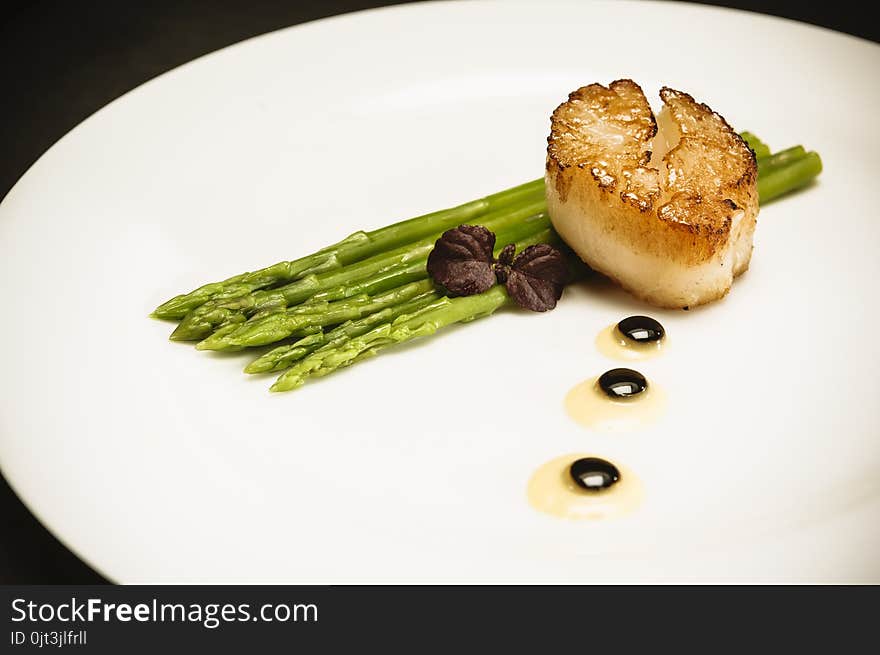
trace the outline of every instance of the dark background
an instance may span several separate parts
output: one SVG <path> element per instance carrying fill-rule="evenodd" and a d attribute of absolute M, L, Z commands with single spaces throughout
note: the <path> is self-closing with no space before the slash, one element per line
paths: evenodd
<path fill-rule="evenodd" d="M 100 0 L 89 2 L 13 0 L 0 9 L 0 172 L 0 199 L 4 196 L 29 166 L 59 138 L 102 106 L 149 79 L 197 57 L 252 36 L 318 18 L 376 6 L 402 3 L 393 1 L 347 0 L 301 1 L 289 0 L 155 0 L 149 3 Z M 83 584 L 107 582 L 52 537 L 21 503 L 0 476 L 0 584 Z M 865 13 L 866 2 L 789 2 L 709 1 L 702 3 L 729 6 L 798 19 L 880 42 L 880 26 Z"/>

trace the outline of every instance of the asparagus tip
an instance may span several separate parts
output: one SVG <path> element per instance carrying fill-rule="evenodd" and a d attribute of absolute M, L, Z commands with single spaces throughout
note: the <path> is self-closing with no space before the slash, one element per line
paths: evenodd
<path fill-rule="evenodd" d="M 179 320 L 185 316 L 189 308 L 187 305 L 180 303 L 177 297 L 158 306 L 151 314 L 152 317 L 168 320 Z"/>
<path fill-rule="evenodd" d="M 293 390 L 301 386 L 304 381 L 301 377 L 294 378 L 280 379 L 271 385 L 270 392 L 284 392 Z"/>
<path fill-rule="evenodd" d="M 169 336 L 169 340 L 174 341 L 191 341 L 195 339 L 186 329 L 182 329 L 182 326 L 179 325 Z"/>
<path fill-rule="evenodd" d="M 226 349 L 228 344 L 224 338 L 217 338 L 213 335 L 199 342 L 195 346 L 196 350 L 204 351 L 207 350 L 212 350 L 217 351 Z"/>

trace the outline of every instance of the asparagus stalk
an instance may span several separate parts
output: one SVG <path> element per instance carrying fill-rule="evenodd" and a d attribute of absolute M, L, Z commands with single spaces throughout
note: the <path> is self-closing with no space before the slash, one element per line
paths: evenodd
<path fill-rule="evenodd" d="M 240 274 L 223 281 L 204 285 L 188 293 L 176 296 L 156 308 L 152 315 L 158 318 L 180 320 L 188 313 L 210 300 L 221 300 L 233 298 L 261 289 L 295 280 L 308 275 L 334 270 L 461 224 L 469 222 L 490 212 L 507 207 L 514 207 L 537 198 L 543 198 L 543 184 L 541 180 L 536 180 L 448 209 L 423 215 L 369 232 L 359 231 L 333 245 L 296 260 L 280 262 L 260 270 Z"/>
<path fill-rule="evenodd" d="M 337 299 L 360 293 L 383 291 L 403 283 L 403 279 L 410 281 L 428 276 L 423 265 L 420 269 L 417 263 L 426 261 L 440 234 L 434 234 L 421 240 L 334 271 L 308 276 L 276 289 L 258 291 L 223 301 L 209 301 L 189 313 L 170 336 L 171 340 L 190 340 L 205 339 L 218 327 L 233 322 L 240 322 L 254 313 L 279 310 L 300 304 L 310 299 Z M 501 209 L 483 217 L 481 223 L 501 236 L 506 232 L 527 228 L 531 233 L 550 225 L 546 214 L 538 214 L 546 207 L 543 197 L 512 209 Z"/>
<path fill-rule="evenodd" d="M 801 144 L 778 152 L 762 158 L 757 159 L 759 175 L 765 175 L 770 172 L 782 168 L 803 158 L 807 154 L 805 149 Z"/>
<path fill-rule="evenodd" d="M 312 314 L 302 314 L 310 311 L 310 305 L 306 304 L 284 311 L 279 311 L 239 325 L 233 330 L 223 329 L 221 335 L 208 337 L 198 345 L 198 349 L 225 350 L 231 348 L 260 346 L 276 342 L 307 325 L 314 325 L 314 320 L 326 321 L 321 325 L 334 324 L 360 317 L 388 306 L 382 295 L 374 302 L 364 306 L 350 309 L 344 299 L 329 305 L 334 308 L 328 315 L 313 319 L 306 318 Z M 495 247 L 498 252 L 507 243 L 522 239 L 531 243 L 530 239 L 539 235 L 543 240 L 549 238 L 549 219 L 545 217 L 541 220 L 522 221 L 500 233 Z M 377 279 L 383 284 L 389 284 L 400 276 L 420 275 L 422 280 L 427 277 L 426 262 L 427 256 L 400 268 L 398 273 L 392 272 Z M 319 314 L 328 314 L 326 309 Z M 388 293 L 394 293 L 398 288 Z"/>
<path fill-rule="evenodd" d="M 758 168 L 758 180 L 757 184 L 760 204 L 765 204 L 789 192 L 807 186 L 822 170 L 822 162 L 817 152 L 807 152 L 803 146 L 799 145 L 785 149 L 776 153 L 771 153 L 770 148 L 751 132 L 743 132 L 739 134 L 756 153 Z"/>
<path fill-rule="evenodd" d="M 424 309 L 413 314 L 404 314 L 393 321 L 379 326 L 362 335 L 325 349 L 319 349 L 306 357 L 282 374 L 271 387 L 271 391 L 288 391 L 301 386 L 308 377 L 325 375 L 341 367 L 349 365 L 361 358 L 374 355 L 382 348 L 432 334 L 443 327 L 459 322 L 491 314 L 510 299 L 504 285 L 495 285 L 484 293 L 456 298 L 444 297 Z"/>
<path fill-rule="evenodd" d="M 491 314 L 510 300 L 504 285 L 497 284 L 484 293 L 453 298 L 445 296 L 411 314 L 402 314 L 394 320 L 377 326 L 359 336 L 352 338 L 344 337 L 328 343 L 314 351 L 296 363 L 278 378 L 271 388 L 272 391 L 288 391 L 299 387 L 311 376 L 322 376 L 376 354 L 384 347 L 435 333 L 438 329 L 455 323 L 471 321 Z M 517 251 L 536 243 L 558 243 L 558 237 L 553 230 L 549 229 L 517 242 Z"/>
<path fill-rule="evenodd" d="M 404 314 L 410 314 L 432 304 L 442 297 L 438 291 L 432 290 L 407 302 L 380 310 L 355 321 L 348 321 L 327 332 L 321 332 L 307 336 L 293 343 L 279 346 L 251 362 L 244 370 L 250 374 L 281 371 L 290 367 L 296 362 L 319 348 L 340 344 L 347 340 L 364 334 L 377 325 L 390 322 Z"/>
<path fill-rule="evenodd" d="M 309 311 L 310 307 L 306 306 L 264 316 L 243 325 L 233 325 L 229 328 L 223 328 L 196 346 L 199 350 L 226 350 L 271 344 L 284 339 L 303 329 L 338 324 L 358 319 L 377 311 L 397 305 L 432 291 L 433 283 L 428 278 L 408 284 L 371 298 L 363 295 L 327 304 L 317 311 Z"/>
<path fill-rule="evenodd" d="M 818 153 L 810 151 L 800 158 L 764 173 L 759 170 L 758 185 L 759 200 L 762 205 L 782 195 L 807 185 L 822 171 L 822 163 Z"/>

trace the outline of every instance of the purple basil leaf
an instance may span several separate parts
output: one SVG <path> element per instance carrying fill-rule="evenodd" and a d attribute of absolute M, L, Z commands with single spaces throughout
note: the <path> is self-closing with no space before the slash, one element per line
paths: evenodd
<path fill-rule="evenodd" d="M 558 250 L 548 244 L 536 244 L 528 247 L 519 254 L 513 262 L 509 271 L 506 284 L 509 294 L 520 306 L 533 311 L 541 312 L 553 309 L 561 296 L 565 284 L 569 278 L 569 269 L 565 256 Z"/>
<path fill-rule="evenodd" d="M 502 265 L 507 266 L 511 265 L 513 261 L 516 247 L 515 244 L 507 244 L 502 250 L 499 255 L 498 259 L 498 263 Z"/>
<path fill-rule="evenodd" d="M 427 271 L 432 278 L 454 295 L 471 295 L 485 291 L 495 284 L 496 279 L 493 267 L 493 253 L 496 235 L 484 227 L 471 225 L 462 225 L 457 228 L 446 231 L 437 241 L 427 260 Z"/>

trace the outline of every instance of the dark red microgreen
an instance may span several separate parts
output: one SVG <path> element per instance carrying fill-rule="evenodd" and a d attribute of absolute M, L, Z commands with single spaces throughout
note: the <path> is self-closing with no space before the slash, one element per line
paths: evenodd
<path fill-rule="evenodd" d="M 511 265 L 514 259 L 515 249 L 515 244 L 507 244 L 500 253 L 498 258 L 498 262 L 500 265 L 507 266 Z"/>
<path fill-rule="evenodd" d="M 484 227 L 471 225 L 462 225 L 457 228 L 446 231 L 437 241 L 427 260 L 427 270 L 430 276 L 454 295 L 472 295 L 488 290 L 496 281 L 493 265 L 493 253 L 496 235 Z"/>
<path fill-rule="evenodd" d="M 537 244 L 528 247 L 514 258 L 515 244 L 507 244 L 499 254 L 497 262 L 493 257 L 495 235 L 483 226 L 463 225 L 445 232 L 438 241 L 429 256 L 427 266 L 429 275 L 453 295 L 472 295 L 488 290 L 496 281 L 505 285 L 510 296 L 522 307 L 534 311 L 543 312 L 554 308 L 569 277 L 569 269 L 565 256 L 550 244 Z"/>
<path fill-rule="evenodd" d="M 527 247 L 513 261 L 507 276 L 506 286 L 509 293 L 519 305 L 533 311 L 544 312 L 554 308 L 562 294 L 563 288 L 569 277 L 569 270 L 564 254 L 549 244 L 542 243 Z"/>

